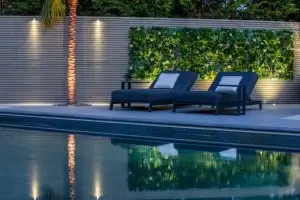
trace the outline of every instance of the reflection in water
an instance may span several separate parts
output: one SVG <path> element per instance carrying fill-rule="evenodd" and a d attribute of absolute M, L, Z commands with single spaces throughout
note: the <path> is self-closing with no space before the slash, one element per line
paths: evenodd
<path fill-rule="evenodd" d="M 32 174 L 32 196 L 34 200 L 36 200 L 39 194 L 38 193 L 39 186 L 38 181 L 38 172 L 37 167 L 39 167 L 35 164 L 33 164 L 32 171 L 33 171 Z"/>
<path fill-rule="evenodd" d="M 100 183 L 101 185 L 100 179 L 101 181 L 100 176 L 100 172 L 99 167 L 95 166 L 95 175 L 94 173 L 95 181 L 95 186 L 94 191 L 95 189 L 95 194 L 94 194 L 97 200 L 101 197 L 101 187 Z"/>
<path fill-rule="evenodd" d="M 67 134 L 25 130 L 9 129 L 0 129 L 0 200 L 60 200 L 73 199 L 84 200 L 144 200 L 148 199 L 165 200 L 195 200 L 199 199 L 214 200 L 262 200 L 273 199 L 298 200 L 300 192 L 300 168 L 299 164 L 300 154 L 296 153 L 221 148 L 210 146 L 200 146 L 194 147 L 175 144 L 162 146 L 158 149 L 156 144 L 152 142 L 141 144 L 114 140 L 105 140 L 101 137 L 82 135 Z"/>
<path fill-rule="evenodd" d="M 68 137 L 68 162 L 69 182 L 69 199 L 71 200 L 75 200 L 76 195 L 75 192 L 75 135 L 71 134 L 69 134 Z"/>
<path fill-rule="evenodd" d="M 95 196 L 97 200 L 101 197 L 100 185 L 100 181 L 95 181 Z"/>
<path fill-rule="evenodd" d="M 244 187 L 268 185 L 277 186 L 282 186 L 288 184 L 289 167 L 291 160 L 290 154 L 276 152 L 256 151 L 254 155 L 237 154 L 237 160 L 229 160 L 223 159 L 218 152 L 214 153 L 194 151 L 181 151 L 180 156 L 175 156 L 161 155 L 156 147 L 138 146 L 130 148 L 129 169 L 129 186 L 131 190 L 150 190 L 173 189 L 203 188 Z M 247 182 L 244 182 L 245 178 L 247 178 Z"/>
<path fill-rule="evenodd" d="M 38 168 L 37 164 L 33 164 L 32 169 L 33 173 L 32 171 L 32 196 L 34 200 L 36 200 L 39 194 L 38 193 L 39 188 L 38 179 L 38 171 L 37 167 Z"/>

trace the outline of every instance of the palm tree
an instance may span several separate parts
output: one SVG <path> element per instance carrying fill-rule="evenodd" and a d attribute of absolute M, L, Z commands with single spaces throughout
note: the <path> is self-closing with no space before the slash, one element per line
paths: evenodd
<path fill-rule="evenodd" d="M 75 61 L 76 61 L 75 57 L 76 35 L 76 24 L 77 12 L 78 0 L 45 0 L 44 6 L 43 6 L 41 15 L 42 17 L 42 22 L 45 28 L 50 28 L 56 23 L 61 22 L 64 18 L 68 9 L 69 13 L 69 27 L 68 48 L 68 62 L 67 83 L 68 87 L 67 101 L 67 105 L 77 105 L 76 94 L 76 84 Z"/>
<path fill-rule="evenodd" d="M 42 23 L 46 28 L 50 28 L 56 23 L 61 22 L 64 18 L 68 9 L 69 13 L 69 21 L 68 54 L 68 65 L 67 82 L 68 88 L 67 101 L 67 105 L 77 105 L 76 94 L 76 88 L 75 57 L 76 35 L 76 24 L 77 12 L 78 0 L 45 0 L 44 6 L 43 6 L 41 15 L 42 17 Z M 68 166 L 69 198 L 71 200 L 75 200 L 75 140 L 75 136 L 72 134 L 68 134 Z"/>

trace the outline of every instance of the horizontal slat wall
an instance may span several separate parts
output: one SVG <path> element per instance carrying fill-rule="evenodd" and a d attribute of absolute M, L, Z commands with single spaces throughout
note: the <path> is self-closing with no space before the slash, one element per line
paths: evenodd
<path fill-rule="evenodd" d="M 33 17 L 10 17 L 2 16 L 0 19 L 0 103 L 60 103 L 65 102 L 66 90 L 66 68 L 67 64 L 66 59 L 66 46 L 64 43 L 64 25 L 60 24 L 56 26 L 50 31 L 42 30 L 39 20 L 33 21 Z"/>
<path fill-rule="evenodd" d="M 128 55 L 127 51 L 128 43 L 127 37 L 128 33 L 128 25 L 124 27 L 123 20 L 105 18 L 98 21 L 98 18 L 78 18 L 77 51 L 77 59 L 76 63 L 77 69 L 77 96 L 79 102 L 98 103 L 102 103 L 108 101 L 110 91 L 120 87 L 120 81 L 123 80 L 125 74 L 128 66 Z"/>
<path fill-rule="evenodd" d="M 78 26 L 77 55 L 77 96 L 79 101 L 91 103 L 106 102 L 109 100 L 110 93 L 112 90 L 120 88 L 120 83 L 127 71 L 128 65 L 128 31 L 131 26 L 144 26 L 191 27 L 198 28 L 200 27 L 227 28 L 269 29 L 274 30 L 286 29 L 297 30 L 298 25 L 294 23 L 277 22 L 253 21 L 209 20 L 187 19 L 136 18 L 113 18 L 81 17 L 80 16 Z M 268 103 L 300 103 L 300 73 L 300 52 L 295 50 L 294 75 L 294 80 L 285 81 L 281 80 L 260 80 L 253 94 L 253 98 L 261 99 Z M 201 89 L 207 89 L 211 81 L 198 81 L 195 85 L 194 90 Z M 300 41 L 298 37 L 295 42 L 295 49 L 300 49 Z M 141 87 L 147 87 L 146 84 Z"/>
<path fill-rule="evenodd" d="M 0 103 L 58 103 L 65 102 L 66 93 L 67 43 L 68 25 L 66 21 L 45 32 L 39 28 L 34 33 L 33 28 L 32 17 L 15 17 L 1 16 L 0 22 Z M 128 66 L 128 31 L 131 26 L 152 26 L 185 27 L 241 28 L 278 30 L 283 29 L 299 30 L 298 24 L 282 22 L 215 20 L 181 19 L 151 18 L 138 18 L 78 17 L 77 30 L 76 66 L 77 70 L 77 97 L 79 102 L 90 103 L 106 103 L 109 99 L 111 90 L 120 89 L 120 82 L 124 79 Z M 294 80 L 285 81 L 279 80 L 264 80 L 259 82 L 253 94 L 253 98 L 259 98 L 268 103 L 300 103 L 300 60 L 300 41 L 297 36 L 295 44 Z M 209 81 L 199 81 L 193 89 L 207 89 L 210 83 Z M 36 26 L 40 26 L 38 21 Z"/>

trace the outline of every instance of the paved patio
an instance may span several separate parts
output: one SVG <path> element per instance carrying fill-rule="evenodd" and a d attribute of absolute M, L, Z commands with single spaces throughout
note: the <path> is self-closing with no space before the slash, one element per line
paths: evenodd
<path fill-rule="evenodd" d="M 52 106 L 18 106 L 2 105 L 0 108 L 0 114 L 5 114 L 40 115 L 58 117 L 72 117 L 82 119 L 93 119 L 111 121 L 116 121 L 142 123 L 147 123 L 167 125 L 178 125 L 202 127 L 211 127 L 255 130 L 276 131 L 296 132 L 300 134 L 300 105 L 264 105 L 262 110 L 258 110 L 256 106 L 249 107 L 245 116 L 225 115 L 221 115 L 217 116 L 208 108 L 204 110 L 196 107 L 190 108 L 178 109 L 177 113 L 171 113 L 171 111 L 167 109 L 159 109 L 150 113 L 144 107 L 138 107 L 134 109 L 123 109 L 116 107 L 114 111 L 109 111 L 107 106 L 68 107 Z"/>

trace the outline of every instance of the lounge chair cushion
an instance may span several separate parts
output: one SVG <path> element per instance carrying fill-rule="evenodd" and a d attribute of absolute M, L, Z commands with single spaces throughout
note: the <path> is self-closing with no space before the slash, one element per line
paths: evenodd
<path fill-rule="evenodd" d="M 179 92 L 182 91 L 186 91 L 191 89 L 198 77 L 198 75 L 196 72 L 182 71 L 166 71 L 161 73 L 168 74 L 179 74 L 178 79 L 177 78 L 173 88 L 172 86 L 172 90 L 173 89 Z M 153 82 L 150 86 L 149 89 L 154 89 L 154 87 L 160 76 L 158 76 Z M 155 89 L 157 89 L 156 87 Z"/>
<path fill-rule="evenodd" d="M 221 102 L 224 103 L 229 102 L 236 101 L 237 97 L 237 93 L 235 92 L 229 92 L 225 93 L 214 91 L 188 91 L 190 92 L 185 92 L 177 94 L 176 97 L 176 102 L 185 103 L 195 103 L 200 105 L 203 104 L 208 104 L 208 105 L 217 103 Z"/>
<path fill-rule="evenodd" d="M 220 81 L 219 84 L 220 85 L 239 85 L 243 77 L 241 76 L 223 76 Z M 215 91 L 224 92 L 235 92 L 237 91 L 237 87 L 231 86 L 233 87 L 229 86 L 217 86 L 217 89 L 216 87 Z"/>
<path fill-rule="evenodd" d="M 220 81 L 221 81 L 223 77 L 228 76 L 241 76 L 242 78 L 242 79 L 239 84 L 246 87 L 246 92 L 248 97 L 250 96 L 255 86 L 257 81 L 258 81 L 258 77 L 257 73 L 253 72 L 220 72 L 216 77 L 209 88 L 209 91 L 216 91 L 216 88 L 220 85 Z"/>
<path fill-rule="evenodd" d="M 174 88 L 174 86 L 179 76 L 179 73 L 161 73 L 158 78 L 154 86 L 154 88 L 166 89 L 170 89 Z"/>
<path fill-rule="evenodd" d="M 175 91 L 171 89 L 133 89 L 131 90 L 116 90 L 111 93 L 111 98 L 113 102 L 146 102 L 144 103 L 149 102 L 161 101 L 168 102 L 172 103 L 175 97 Z"/>

